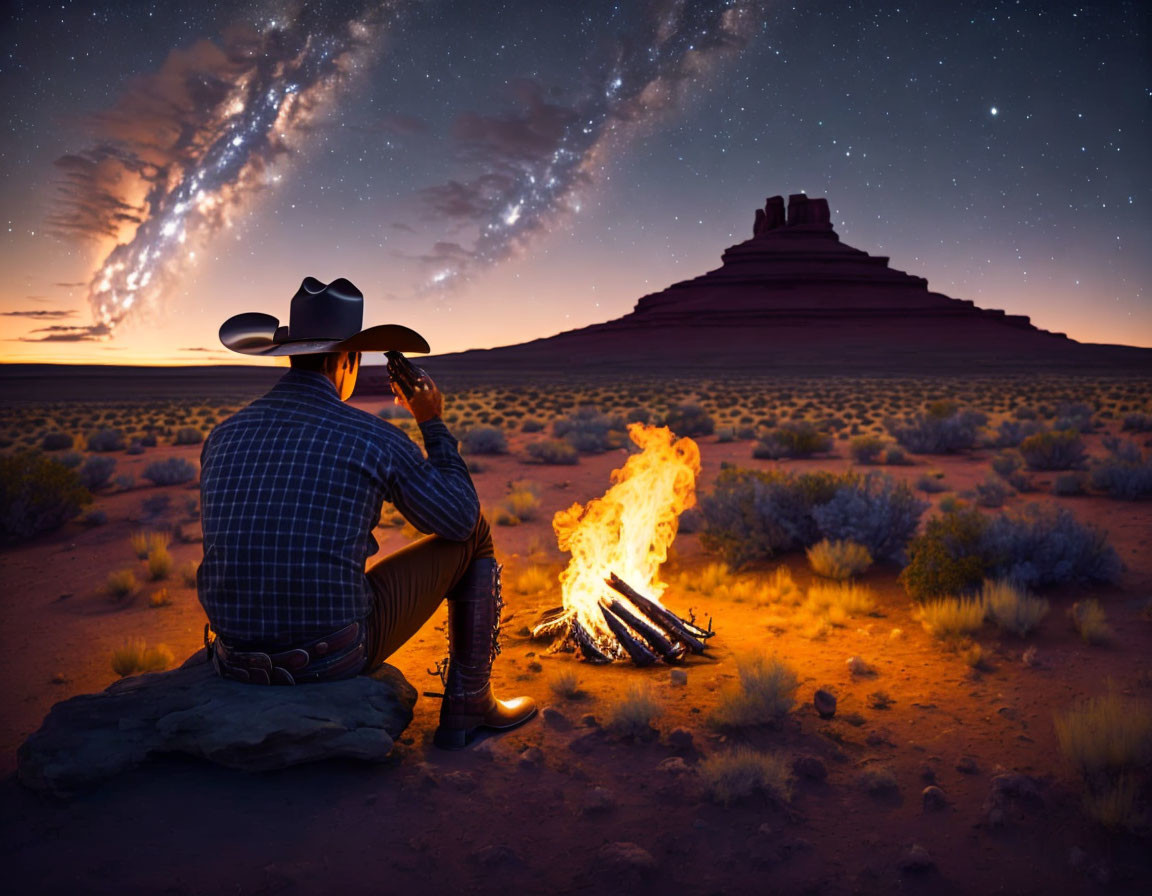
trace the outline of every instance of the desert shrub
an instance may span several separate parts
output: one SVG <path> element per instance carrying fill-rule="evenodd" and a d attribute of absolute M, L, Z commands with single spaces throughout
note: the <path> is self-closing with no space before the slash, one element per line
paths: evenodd
<path fill-rule="evenodd" d="M 139 559 L 146 559 L 151 551 L 155 548 L 166 549 L 170 543 L 171 537 L 167 532 L 149 531 L 138 531 L 130 534 L 129 541 L 135 556 Z"/>
<path fill-rule="evenodd" d="M 976 503 L 980 506 L 990 508 L 998 508 L 1003 506 L 1004 501 L 1011 493 L 1010 487 L 996 474 L 990 473 L 983 482 L 977 483 L 974 488 Z"/>
<path fill-rule="evenodd" d="M 919 475 L 916 480 L 915 485 L 916 489 L 929 494 L 942 492 L 947 490 L 948 486 L 943 480 L 943 473 L 935 472 L 927 472 Z"/>
<path fill-rule="evenodd" d="M 112 670 L 122 677 L 134 674 L 164 670 L 172 664 L 174 658 L 172 653 L 165 645 L 147 646 L 142 639 L 130 639 L 121 647 L 114 650 L 111 658 Z"/>
<path fill-rule="evenodd" d="M 989 518 L 972 508 L 960 508 L 928 521 L 922 534 L 912 539 L 909 549 L 910 560 L 899 578 L 909 594 L 917 600 L 975 589 L 984 578 L 1010 579 L 1025 587 L 1040 588 L 1058 584 L 1089 582 L 1115 582 L 1121 570 L 1119 559 L 1101 531 L 1080 523 L 1067 509 L 1033 504 Z"/>
<path fill-rule="evenodd" d="M 543 439 L 529 444 L 526 449 L 529 455 L 539 463 L 553 465 L 574 465 L 578 463 L 579 457 L 577 450 L 568 442 L 561 439 Z"/>
<path fill-rule="evenodd" d="M 989 560 L 990 578 L 1008 578 L 1024 586 L 1034 588 L 1093 582 L 1110 583 L 1117 581 L 1122 568 L 1119 558 L 1107 542 L 1107 536 L 1102 530 L 1081 523 L 1065 508 L 1029 503 L 1019 510 L 994 517 L 989 521 L 984 539 L 984 551 Z"/>
<path fill-rule="evenodd" d="M 54 458 L 55 461 L 67 468 L 72 469 L 78 468 L 85 458 L 80 452 L 74 451 L 66 451 Z"/>
<path fill-rule="evenodd" d="M 733 576 L 733 571 L 726 562 L 711 562 L 704 565 L 695 575 L 682 577 L 681 583 L 687 590 L 699 592 L 706 595 L 713 594 L 727 587 Z"/>
<path fill-rule="evenodd" d="M 985 620 L 985 609 L 981 601 L 975 599 L 953 598 L 943 598 L 924 602 L 916 615 L 927 632 L 937 638 L 947 639 L 969 634 L 979 630 Z"/>
<path fill-rule="evenodd" d="M 1082 601 L 1078 601 L 1068 610 L 1068 616 L 1073 626 L 1084 641 L 1094 645 L 1102 645 L 1112 641 L 1113 631 L 1107 621 L 1104 607 L 1095 599 L 1087 599 Z"/>
<path fill-rule="evenodd" d="M 854 542 L 845 540 L 835 541 L 825 539 L 806 549 L 807 557 L 812 570 L 823 577 L 839 580 L 847 579 L 864 571 L 872 565 L 873 560 L 867 548 Z"/>
<path fill-rule="evenodd" d="M 795 458 L 802 458 L 831 451 L 834 443 L 833 437 L 807 421 L 789 421 L 773 429 L 763 436 L 753 450 L 753 457 L 762 459 Z"/>
<path fill-rule="evenodd" d="M 115 484 L 119 490 L 130 490 L 134 488 L 136 483 L 135 476 L 131 473 L 118 475 L 115 480 Z"/>
<path fill-rule="evenodd" d="M 48 451 L 69 450 L 73 448 L 74 444 L 73 436 L 67 433 L 57 431 L 46 433 L 41 440 L 41 450 Z"/>
<path fill-rule="evenodd" d="M 521 594 L 535 594 L 557 585 L 557 577 L 549 572 L 546 568 L 533 564 L 518 570 L 512 577 L 512 586 L 514 591 Z"/>
<path fill-rule="evenodd" d="M 570 700 L 576 700 L 586 695 L 580 685 L 579 675 L 573 669 L 562 669 L 551 676 L 548 681 L 550 691 L 559 699 Z"/>
<path fill-rule="evenodd" d="M 976 445 L 980 429 L 987 421 L 986 415 L 977 411 L 961 409 L 950 403 L 938 403 L 931 404 L 926 412 L 901 418 L 890 418 L 885 421 L 885 425 L 891 435 L 907 450 L 917 454 L 948 454 L 970 449 Z"/>
<path fill-rule="evenodd" d="M 1075 469 L 1082 465 L 1085 458 L 1085 448 L 1079 433 L 1074 430 L 1069 429 L 1041 432 L 1028 437 L 1020 443 L 1019 450 L 1029 469 L 1050 471 Z"/>
<path fill-rule="evenodd" d="M 581 453 L 601 453 L 610 449 L 621 447 L 625 444 L 626 425 L 621 417 L 610 417 L 600 412 L 596 406 L 585 405 L 578 408 L 569 416 L 558 419 L 553 422 L 553 436 L 562 439 Z"/>
<path fill-rule="evenodd" d="M 669 411 L 664 417 L 664 425 L 671 429 L 677 436 L 686 437 L 695 437 L 713 434 L 715 430 L 715 424 L 713 419 L 705 409 L 695 404 L 686 403 L 677 406 Z"/>
<path fill-rule="evenodd" d="M 786 760 L 775 754 L 758 752 L 747 747 L 738 747 L 730 751 L 713 754 L 700 763 L 698 770 L 703 788 L 712 801 L 726 806 L 746 800 L 756 794 L 763 794 L 775 801 L 786 804 L 792 796 L 793 776 Z"/>
<path fill-rule="evenodd" d="M 1108 457 L 1093 463 L 1090 473 L 1090 481 L 1093 488 L 1103 491 L 1112 497 L 1130 500 L 1152 497 L 1152 458 L 1145 455 L 1137 444 L 1130 440 L 1109 439 L 1104 442 L 1110 453 Z"/>
<path fill-rule="evenodd" d="M 96 526 L 105 525 L 108 521 L 107 514 L 102 510 L 93 510 L 83 516 L 81 521 L 85 524 L 91 526 Z"/>
<path fill-rule="evenodd" d="M 737 661 L 739 684 L 736 688 L 722 693 L 709 721 L 721 729 L 740 728 L 777 723 L 794 707 L 798 679 L 795 669 L 781 658 L 756 654 L 739 657 Z"/>
<path fill-rule="evenodd" d="M 885 440 L 876 436 L 868 435 L 861 435 L 851 440 L 849 444 L 849 452 L 856 463 L 865 465 L 877 463 L 887 444 Z"/>
<path fill-rule="evenodd" d="M 501 507 L 506 513 L 520 521 L 531 521 L 537 518 L 541 503 L 539 495 L 540 487 L 538 483 L 527 480 L 521 480 L 510 483 L 509 490 L 501 502 Z"/>
<path fill-rule="evenodd" d="M 885 452 L 884 457 L 884 463 L 887 465 L 895 465 L 899 466 L 906 465 L 911 465 L 912 461 L 901 447 L 897 446 L 889 446 Z"/>
<path fill-rule="evenodd" d="M 1075 496 L 1084 494 L 1088 478 L 1083 473 L 1075 472 L 1067 472 L 1056 476 L 1051 487 L 1051 494 L 1058 496 Z"/>
<path fill-rule="evenodd" d="M 981 589 L 980 598 L 985 610 L 986 618 L 1000 629 L 1022 637 L 1026 635 L 1036 628 L 1049 611 L 1050 606 L 1047 600 L 1031 596 L 1027 592 L 1010 581 L 1000 580 L 986 580 Z"/>
<path fill-rule="evenodd" d="M 155 545 L 149 551 L 147 558 L 148 569 L 150 578 L 154 581 L 167 578 L 170 573 L 172 564 L 172 558 L 166 547 Z"/>
<path fill-rule="evenodd" d="M 908 485 L 883 474 L 870 474 L 862 479 L 854 478 L 841 485 L 830 500 L 815 508 L 812 513 L 822 535 L 829 539 L 850 540 L 864 546 L 875 560 L 901 560 L 909 540 L 917 529 L 921 515 L 929 505 L 916 497 Z"/>
<path fill-rule="evenodd" d="M 994 448 L 1006 448 L 1017 447 L 1025 439 L 1044 430 L 1043 424 L 1033 420 L 1005 420 L 1000 423 L 991 442 Z"/>
<path fill-rule="evenodd" d="M 998 475 L 1006 478 L 1019 470 L 1023 464 L 1023 459 L 1018 452 L 1010 451 L 1001 451 L 991 459 L 990 465 L 993 471 Z"/>
<path fill-rule="evenodd" d="M 201 443 L 204 438 L 203 432 L 199 428 L 193 427 L 181 427 L 176 432 L 173 440 L 173 444 L 178 445 L 192 445 Z"/>
<path fill-rule="evenodd" d="M 1113 830 L 1127 830 L 1135 833 L 1143 827 L 1145 820 L 1139 801 L 1140 789 L 1136 774 L 1130 773 L 1121 773 L 1112 780 L 1108 780 L 1097 786 L 1086 790 L 1083 801 L 1085 812 L 1089 818 L 1104 827 Z"/>
<path fill-rule="evenodd" d="M 524 420 L 521 424 L 521 432 L 528 433 L 533 433 L 542 431 L 545 427 L 545 423 L 539 420 L 530 418 Z"/>
<path fill-rule="evenodd" d="M 196 478 L 197 470 L 194 464 L 183 458 L 172 457 L 162 460 L 154 460 L 147 465 L 142 473 L 143 477 L 158 486 L 164 486 L 180 484 L 191 481 Z"/>
<path fill-rule="evenodd" d="M 149 608 L 158 608 L 170 605 L 172 602 L 167 588 L 161 588 L 149 595 Z"/>
<path fill-rule="evenodd" d="M 79 470 L 79 476 L 83 486 L 93 492 L 107 484 L 117 464 L 117 459 L 109 457 L 89 456 Z"/>
<path fill-rule="evenodd" d="M 56 529 L 79 514 L 82 507 L 92 501 L 91 493 L 84 487 L 78 474 L 65 466 L 36 452 L 21 451 L 0 457 L 0 533 L 8 537 L 22 539 Z"/>
<path fill-rule="evenodd" d="M 693 534 L 699 532 L 703 524 L 703 516 L 698 506 L 693 506 L 683 511 L 680 515 L 677 522 L 677 532 L 683 534 Z"/>
<path fill-rule="evenodd" d="M 655 698 L 650 687 L 643 682 L 634 682 L 629 687 L 623 698 L 611 707 L 608 714 L 607 728 L 613 733 L 621 737 L 644 740 L 653 735 L 652 723 L 662 712 L 662 707 Z"/>
<path fill-rule="evenodd" d="M 465 432 L 462 438 L 463 450 L 467 454 L 490 455 L 504 454 L 508 452 L 507 440 L 502 429 L 490 426 L 476 426 Z"/>
<path fill-rule="evenodd" d="M 124 569 L 110 573 L 105 582 L 105 589 L 109 595 L 118 598 L 123 598 L 134 592 L 138 586 L 134 571 L 130 569 Z"/>
<path fill-rule="evenodd" d="M 139 439 L 139 444 L 143 447 L 157 447 L 157 438 L 155 434 L 150 432 L 146 434 Z"/>
<path fill-rule="evenodd" d="M 857 781 L 861 789 L 874 796 L 879 796 L 897 791 L 899 787 L 897 779 L 891 769 L 885 766 L 874 765 L 866 768 L 859 773 Z"/>
<path fill-rule="evenodd" d="M 168 509 L 171 503 L 171 499 L 169 495 L 165 494 L 156 494 L 145 498 L 141 503 L 141 509 L 147 516 L 156 516 L 162 513 Z"/>
<path fill-rule="evenodd" d="M 125 447 L 124 440 L 124 434 L 121 430 L 113 428 L 102 428 L 89 434 L 87 438 L 87 448 L 91 451 L 104 452 L 121 450 Z"/>
<path fill-rule="evenodd" d="M 1066 402 L 1058 405 L 1055 412 L 1054 428 L 1058 430 L 1073 430 L 1079 432 L 1089 432 L 1096 426 L 1093 417 L 1096 410 L 1093 406 L 1082 403 L 1070 403 Z"/>
<path fill-rule="evenodd" d="M 737 436 L 736 429 L 731 426 L 726 426 L 716 429 L 716 440 L 718 444 L 730 443 L 737 440 Z"/>
<path fill-rule="evenodd" d="M 1138 412 L 1125 415 L 1122 422 L 1122 431 L 1143 433 L 1152 432 L 1152 414 Z"/>

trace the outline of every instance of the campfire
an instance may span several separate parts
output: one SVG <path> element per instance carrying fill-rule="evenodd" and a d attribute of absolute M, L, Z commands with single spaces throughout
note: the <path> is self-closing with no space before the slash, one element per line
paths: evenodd
<path fill-rule="evenodd" d="M 668 428 L 634 423 L 627 428 L 630 439 L 641 449 L 611 474 L 613 484 L 603 496 L 556 513 L 552 523 L 561 549 L 571 553 L 570 563 L 560 576 L 563 605 L 545 613 L 532 632 L 535 638 L 555 638 L 552 650 L 578 652 L 588 661 L 600 664 L 629 658 L 636 665 L 677 662 L 688 653 L 704 653 L 713 630 L 696 624 L 694 613 L 683 619 L 659 603 L 666 588 L 658 574 L 677 531 L 680 513 L 695 504 L 695 479 L 700 470 L 699 448 L 691 438 L 676 438 Z"/>

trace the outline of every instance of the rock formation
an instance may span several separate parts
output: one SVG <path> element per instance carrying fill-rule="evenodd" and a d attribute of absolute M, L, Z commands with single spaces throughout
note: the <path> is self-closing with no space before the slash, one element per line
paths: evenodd
<path fill-rule="evenodd" d="M 135 767 L 151 755 L 183 753 L 232 768 L 253 771 L 265 771 L 328 758 L 352 758 L 379 762 L 391 753 L 393 743 L 411 721 L 417 693 L 397 669 L 385 664 L 370 676 L 291 687 L 250 685 L 218 678 L 202 649 L 176 670 L 123 678 L 101 693 L 76 696 L 53 706 L 41 727 L 18 750 L 18 778 L 30 788 L 67 795 Z"/>

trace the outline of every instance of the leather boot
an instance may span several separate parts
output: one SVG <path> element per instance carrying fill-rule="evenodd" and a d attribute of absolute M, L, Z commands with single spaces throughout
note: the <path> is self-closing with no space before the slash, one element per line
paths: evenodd
<path fill-rule="evenodd" d="M 500 649 L 498 639 L 500 617 L 503 605 L 500 586 L 500 567 L 493 558 L 478 558 L 472 562 L 461 580 L 447 595 L 449 614 L 449 661 L 439 725 L 434 736 L 435 746 L 445 749 L 459 749 L 468 745 L 479 728 L 506 730 L 526 722 L 536 714 L 536 705 L 530 697 L 517 697 L 504 702 L 495 698 L 489 683 L 493 660 Z"/>

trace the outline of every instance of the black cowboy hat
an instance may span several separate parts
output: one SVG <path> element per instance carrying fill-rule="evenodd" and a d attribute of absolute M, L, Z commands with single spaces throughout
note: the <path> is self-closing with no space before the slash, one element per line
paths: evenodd
<path fill-rule="evenodd" d="M 270 315 L 256 312 L 241 313 L 230 318 L 220 327 L 219 336 L 224 346 L 233 351 L 245 354 L 275 356 L 345 351 L 359 352 L 395 350 L 410 353 L 429 353 L 430 348 L 426 340 L 411 328 L 393 324 L 379 325 L 362 330 L 363 312 L 363 294 L 347 279 L 339 278 L 327 284 L 307 276 L 291 301 L 289 326 L 280 326 L 278 319 Z"/>

